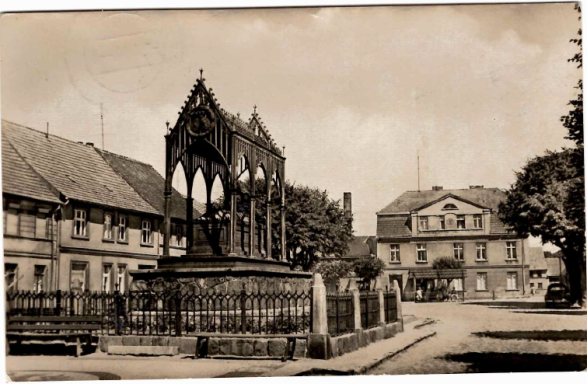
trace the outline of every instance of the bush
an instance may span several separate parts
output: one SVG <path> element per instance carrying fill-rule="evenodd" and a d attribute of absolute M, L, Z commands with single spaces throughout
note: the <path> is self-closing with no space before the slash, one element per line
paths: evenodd
<path fill-rule="evenodd" d="M 353 263 L 353 269 L 356 276 L 362 279 L 363 283 L 368 286 L 372 280 L 374 280 L 381 276 L 384 272 L 385 264 L 382 260 L 374 257 L 367 258 L 363 258 L 358 260 Z"/>
<path fill-rule="evenodd" d="M 320 273 L 323 279 L 326 284 L 339 284 L 340 279 L 348 277 L 352 275 L 353 271 L 353 264 L 344 261 L 340 261 L 324 261 L 318 264 L 314 270 L 315 273 Z"/>

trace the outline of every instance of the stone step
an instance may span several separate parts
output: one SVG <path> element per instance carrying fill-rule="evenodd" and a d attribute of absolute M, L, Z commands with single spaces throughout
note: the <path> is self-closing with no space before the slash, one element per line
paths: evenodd
<path fill-rule="evenodd" d="M 179 346 L 119 346 L 109 345 L 107 353 L 113 355 L 132 355 L 155 356 L 170 356 L 179 354 Z"/>

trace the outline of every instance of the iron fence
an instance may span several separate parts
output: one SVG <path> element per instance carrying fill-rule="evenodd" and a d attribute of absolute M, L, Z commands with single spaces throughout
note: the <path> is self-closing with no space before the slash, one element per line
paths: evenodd
<path fill-rule="evenodd" d="M 393 290 L 388 290 L 383 295 L 384 299 L 384 303 L 385 321 L 387 324 L 391 323 L 396 322 L 398 318 L 397 311 L 397 293 Z"/>
<path fill-rule="evenodd" d="M 9 316 L 44 316 L 48 315 L 61 316 L 98 315 L 102 317 L 102 325 L 101 334 L 125 335 L 151 335 L 180 336 L 203 332 L 223 333 L 282 334 L 309 333 L 311 326 L 312 300 L 310 292 L 297 292 L 251 293 L 244 290 L 232 293 L 203 292 L 199 293 L 170 290 L 158 292 L 147 291 L 103 293 L 91 292 L 78 293 L 62 291 L 44 292 L 18 291 L 7 295 L 8 311 Z"/>
<path fill-rule="evenodd" d="M 377 292 L 373 291 L 364 291 L 360 293 L 361 320 L 361 325 L 363 329 L 366 329 L 378 326 L 379 324 L 379 313 L 380 309 L 379 304 L 379 298 Z"/>
<path fill-rule="evenodd" d="M 352 294 L 348 292 L 329 293 L 326 298 L 327 306 L 328 328 L 329 335 L 336 336 L 352 332 L 354 329 L 354 318 Z"/>

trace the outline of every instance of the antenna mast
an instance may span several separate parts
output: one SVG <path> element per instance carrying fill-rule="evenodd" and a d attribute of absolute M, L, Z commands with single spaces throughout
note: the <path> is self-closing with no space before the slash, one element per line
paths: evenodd
<path fill-rule="evenodd" d="M 417 157 L 417 168 L 418 184 L 418 193 L 420 190 L 420 175 L 419 158 L 419 152 L 418 150 Z"/>
<path fill-rule="evenodd" d="M 104 151 L 104 133 L 103 116 L 103 103 L 100 103 L 101 111 L 101 130 L 102 136 L 102 148 Z"/>

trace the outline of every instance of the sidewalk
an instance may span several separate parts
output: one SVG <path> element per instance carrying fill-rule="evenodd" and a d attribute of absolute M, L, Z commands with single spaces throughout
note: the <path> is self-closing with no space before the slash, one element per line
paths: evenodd
<path fill-rule="evenodd" d="M 195 359 L 187 355 L 168 357 L 127 357 L 113 356 L 103 353 L 96 353 L 78 358 L 67 356 L 7 356 L 7 373 L 13 381 L 46 381 L 117 379 L 153 379 L 230 377 L 287 376 L 321 374 L 346 375 L 363 373 L 417 343 L 435 334 L 432 326 L 415 327 L 425 322 L 422 318 L 405 325 L 405 332 L 367 347 L 331 360 L 302 359 L 283 363 L 280 359 L 246 358 L 217 358 Z"/>

